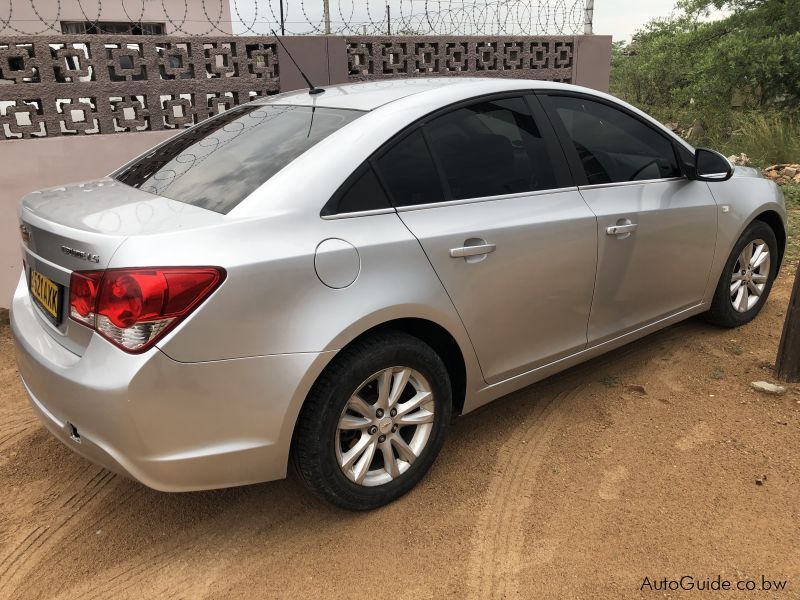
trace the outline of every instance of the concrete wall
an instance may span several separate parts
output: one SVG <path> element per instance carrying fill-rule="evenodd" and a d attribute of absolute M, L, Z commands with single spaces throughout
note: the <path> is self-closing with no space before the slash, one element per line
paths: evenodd
<path fill-rule="evenodd" d="M 0 164 L 4 165 L 0 172 L 0 307 L 8 308 L 21 271 L 20 238 L 17 215 L 17 208 L 20 198 L 32 190 L 100 177 L 106 175 L 127 161 L 174 134 L 174 130 L 124 135 L 115 135 L 56 137 L 39 140 L 23 140 L 0 143 Z"/>
<path fill-rule="evenodd" d="M 576 47 L 575 70 L 572 83 L 605 92 L 609 91 L 611 57 L 612 35 L 593 35 L 591 36 L 576 36 Z"/>
<path fill-rule="evenodd" d="M 277 47 L 280 69 L 280 88 L 281 92 L 302 89 L 308 86 L 297 67 L 287 54 L 287 49 L 312 83 L 317 86 L 346 83 L 348 79 L 345 38 L 332 36 L 309 36 L 303 37 L 296 36 L 283 38 L 286 49 L 282 46 Z"/>
<path fill-rule="evenodd" d="M 169 0 L 125 2 L 103 2 L 99 0 L 42 0 L 30 1 L 3 2 L 6 6 L 0 9 L 0 31 L 0 36 L 25 35 L 51 35 L 62 32 L 61 21 L 87 21 L 164 23 L 168 34 L 193 35 L 220 35 L 232 33 L 230 4 L 229 0 Z"/>
<path fill-rule="evenodd" d="M 274 36 L 130 36 L 124 35 L 63 35 L 17 36 L 2 39 L 0 52 L 0 138 L 11 139 L 153 131 L 186 127 L 251 98 L 304 87 L 298 69 Z M 608 87 L 611 43 L 610 36 L 296 36 L 282 40 L 311 79 L 318 84 L 425 76 L 477 76 L 536 79 L 582 84 L 604 90 Z"/>

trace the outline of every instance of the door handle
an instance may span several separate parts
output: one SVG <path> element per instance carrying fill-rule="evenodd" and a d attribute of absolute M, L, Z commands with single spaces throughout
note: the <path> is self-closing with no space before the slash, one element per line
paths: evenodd
<path fill-rule="evenodd" d="M 614 235 L 629 234 L 634 231 L 638 228 L 638 224 L 630 223 L 631 224 L 618 225 L 607 227 L 606 231 L 607 235 Z"/>
<path fill-rule="evenodd" d="M 464 258 L 473 256 L 484 255 L 496 251 L 496 244 L 490 243 L 486 243 L 484 244 L 459 247 L 450 249 L 449 253 L 451 257 L 456 258 L 464 257 Z"/>

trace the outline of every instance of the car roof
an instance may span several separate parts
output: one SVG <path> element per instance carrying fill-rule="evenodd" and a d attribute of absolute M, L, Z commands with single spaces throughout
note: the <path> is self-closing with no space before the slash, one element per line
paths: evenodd
<path fill-rule="evenodd" d="M 405 128 L 438 110 L 462 101 L 489 95 L 532 90 L 572 92 L 607 100 L 636 114 L 694 153 L 691 146 L 648 115 L 620 100 L 602 92 L 580 86 L 539 80 L 486 77 L 426 77 L 388 80 L 328 86 L 324 93 L 310 95 L 306 89 L 258 99 L 253 102 L 262 105 L 313 106 L 365 111 L 363 115 L 342 127 L 306 151 L 274 175 L 228 214 L 236 217 L 259 216 L 276 210 L 320 212 L 319 198 L 330 198 L 356 168 Z"/>
<path fill-rule="evenodd" d="M 470 96 L 470 90 L 479 86 L 483 93 L 499 92 L 521 89 L 577 89 L 576 86 L 546 81 L 502 78 L 472 77 L 418 77 L 416 78 L 404 78 L 324 86 L 325 93 L 311 95 L 306 89 L 279 94 L 257 102 L 263 104 L 276 104 L 302 106 L 311 106 L 370 111 L 389 103 L 410 96 L 441 89 L 446 87 L 457 95 L 462 92 L 465 98 Z"/>

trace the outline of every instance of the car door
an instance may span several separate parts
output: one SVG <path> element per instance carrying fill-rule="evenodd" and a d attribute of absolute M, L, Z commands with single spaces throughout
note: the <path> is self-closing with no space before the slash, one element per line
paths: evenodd
<path fill-rule="evenodd" d="M 706 183 L 687 179 L 681 170 L 675 141 L 640 117 L 613 103 L 582 95 L 558 95 L 549 93 L 540 96 L 561 139 L 579 184 L 581 194 L 597 217 L 599 247 L 597 277 L 588 331 L 588 342 L 592 345 L 694 306 L 701 302 L 707 286 L 716 243 L 717 207 Z"/>
<path fill-rule="evenodd" d="M 401 219 L 418 240 L 451 298 L 469 334 L 487 382 L 496 382 L 584 348 L 596 268 L 596 220 L 570 179 L 562 151 L 535 96 L 519 96 L 484 98 L 458 105 L 430 117 L 376 157 L 374 164 Z"/>

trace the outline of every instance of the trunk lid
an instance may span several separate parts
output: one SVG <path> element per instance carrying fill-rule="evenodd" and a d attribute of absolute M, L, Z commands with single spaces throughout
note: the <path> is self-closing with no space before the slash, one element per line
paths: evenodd
<path fill-rule="evenodd" d="M 69 319 L 69 285 L 72 271 L 105 270 L 120 246 L 131 236 L 157 234 L 219 224 L 225 217 L 211 211 L 151 194 L 106 178 L 93 181 L 32 192 L 23 198 L 19 213 L 26 278 L 30 288 L 32 270 L 44 276 L 58 287 L 59 306 L 57 317 L 52 317 L 39 303 L 34 302 L 35 310 L 43 326 L 57 342 L 81 356 L 92 335 L 92 330 Z"/>

